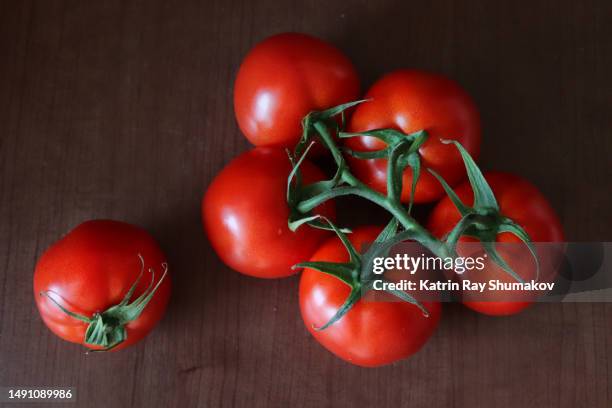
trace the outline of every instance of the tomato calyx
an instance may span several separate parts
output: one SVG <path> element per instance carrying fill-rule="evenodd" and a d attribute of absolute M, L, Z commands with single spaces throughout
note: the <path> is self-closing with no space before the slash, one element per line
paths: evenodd
<path fill-rule="evenodd" d="M 444 140 L 445 144 L 454 144 L 460 152 L 465 165 L 469 181 L 473 191 L 474 198 L 472 207 L 465 205 L 445 180 L 432 169 L 427 170 L 436 177 L 443 187 L 449 198 L 461 215 L 461 219 L 446 236 L 445 240 L 448 248 L 453 256 L 457 256 L 456 247 L 460 238 L 466 236 L 480 240 L 487 255 L 507 273 L 519 282 L 523 283 L 524 279 L 514 271 L 500 255 L 495 246 L 497 235 L 505 232 L 513 234 L 527 246 L 536 264 L 536 282 L 539 277 L 539 260 L 534 245 L 526 231 L 518 224 L 511 219 L 502 215 L 498 203 L 492 190 L 477 165 L 462 145 L 456 141 Z"/>
<path fill-rule="evenodd" d="M 93 352 L 108 351 L 114 348 L 127 339 L 127 331 L 125 327 L 128 323 L 137 319 L 141 314 L 154 295 L 166 276 L 168 271 L 168 267 L 166 263 L 162 263 L 163 274 L 155 286 L 155 272 L 153 268 L 148 268 L 148 271 L 151 275 L 151 282 L 145 291 L 137 298 L 130 302 L 136 288 L 144 273 L 145 265 L 143 257 L 138 254 L 141 264 L 141 269 L 138 277 L 119 304 L 113 306 L 102 312 L 94 313 L 92 317 L 88 317 L 71 311 L 62 305 L 49 294 L 54 293 L 50 291 L 41 292 L 40 295 L 45 296 L 56 306 L 70 317 L 80 320 L 88 324 L 85 336 L 84 343 L 94 346 L 102 347 L 102 349 L 91 349 L 87 352 Z"/>
<path fill-rule="evenodd" d="M 343 178 L 348 168 L 345 160 L 339 150 L 332 151 L 337 167 L 335 174 L 330 180 L 324 180 L 307 185 L 302 183 L 299 167 L 317 140 L 329 149 L 329 143 L 334 144 L 333 139 L 326 129 L 332 128 L 337 133 L 345 127 L 345 111 L 367 100 L 357 100 L 322 111 L 312 111 L 302 119 L 302 135 L 300 141 L 296 146 L 292 154 L 288 149 L 287 153 L 292 166 L 292 170 L 288 177 L 287 192 L 287 201 L 290 211 L 288 223 L 290 230 L 294 231 L 302 225 L 307 224 L 318 229 L 332 230 L 328 223 L 322 222 L 317 215 L 313 215 L 312 210 L 316 205 L 305 210 L 298 208 L 301 202 L 328 192 L 343 183 Z M 323 131 L 326 137 L 320 136 Z M 350 231 L 343 228 L 344 233 Z M 337 119 L 340 115 L 340 125 Z M 345 194 L 351 194 L 348 190 Z"/>
<path fill-rule="evenodd" d="M 336 234 L 349 254 L 349 262 L 339 263 L 319 261 L 302 262 L 294 266 L 294 268 L 310 268 L 333 276 L 339 279 L 351 288 L 349 295 L 343 304 L 330 319 L 322 327 L 313 327 L 317 331 L 325 329 L 341 319 L 368 291 L 372 289 L 376 280 L 388 281 L 383 275 L 374 275 L 372 266 L 375 258 L 388 251 L 395 244 L 410 238 L 410 234 L 406 232 L 398 233 L 398 222 L 394 217 L 378 236 L 368 250 L 362 254 L 357 250 L 343 231 L 327 218 L 319 217 L 320 221 L 325 222 Z M 425 317 L 429 317 L 429 311 L 415 298 L 404 291 L 392 289 L 386 289 L 385 291 L 419 308 Z"/>
<path fill-rule="evenodd" d="M 350 133 L 340 132 L 339 137 L 342 138 L 361 137 L 365 136 L 380 139 L 386 143 L 387 147 L 381 150 L 364 152 L 356 151 L 349 148 L 343 148 L 346 153 L 358 159 L 368 159 L 387 158 L 387 190 L 389 199 L 395 202 L 399 202 L 402 190 L 403 173 L 407 166 L 411 168 L 413 176 L 412 178 L 410 200 L 408 208 L 408 213 L 410 213 L 413 205 L 416 186 L 420 175 L 421 165 L 420 157 L 418 152 L 420 148 L 429 136 L 425 130 L 421 130 L 409 134 L 405 134 L 394 129 L 377 129 L 369 131 L 354 133 Z"/>

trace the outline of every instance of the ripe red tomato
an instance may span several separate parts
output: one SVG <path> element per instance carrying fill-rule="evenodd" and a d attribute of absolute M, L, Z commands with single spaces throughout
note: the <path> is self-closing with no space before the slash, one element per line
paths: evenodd
<path fill-rule="evenodd" d="M 257 146 L 269 146 L 292 147 L 296 144 L 302 133 L 301 120 L 308 113 L 315 110 L 323 110 L 344 103 L 355 100 L 359 93 L 359 81 L 355 68 L 345 55 L 328 43 L 308 35 L 296 33 L 284 33 L 269 37 L 255 46 L 245 58 L 238 72 L 234 89 L 234 108 L 239 127 L 250 142 Z"/>
<path fill-rule="evenodd" d="M 130 300 L 130 304 L 146 291 L 150 284 L 158 285 L 166 267 L 166 258 L 153 238 L 145 230 L 126 223 L 109 220 L 95 220 L 82 223 L 46 250 L 38 262 L 34 275 L 34 290 L 37 307 L 44 322 L 54 334 L 65 340 L 86 345 L 89 349 L 101 349 L 105 347 L 84 343 L 88 324 L 63 312 L 56 302 L 71 312 L 90 318 L 120 303 L 133 285 L 138 281 Z M 125 324 L 127 338 L 112 350 L 122 349 L 139 341 L 149 333 L 162 317 L 170 297 L 171 285 L 169 277 L 165 276 L 151 298 L 137 318 Z M 153 283 L 149 268 L 155 272 Z M 110 329 L 114 322 L 110 321 L 106 328 Z"/>
<path fill-rule="evenodd" d="M 424 316 L 418 307 L 395 298 L 386 301 L 360 300 L 339 320 L 323 330 L 317 331 L 314 327 L 321 327 L 333 316 L 346 300 L 350 292 L 349 286 L 335 277 L 306 267 L 302 273 L 299 290 L 299 298 L 302 317 L 307 328 L 319 343 L 342 359 L 356 365 L 370 367 L 385 365 L 412 355 L 422 347 L 433 333 L 438 324 L 441 313 L 441 306 L 439 302 L 421 302 L 429 313 L 429 317 Z M 312 257 L 312 261 L 347 262 L 349 258 L 346 250 L 338 238 L 332 238 L 324 243 Z M 364 244 L 373 242 L 382 229 L 378 227 L 363 227 L 354 230 L 349 236 L 351 242 L 358 249 Z"/>
<path fill-rule="evenodd" d="M 564 238 L 562 227 L 557 215 L 543 194 L 531 183 L 515 175 L 490 171 L 485 177 L 497 199 L 501 214 L 513 220 L 525 230 L 533 242 L 563 242 Z M 492 291 L 489 296 L 464 295 L 464 304 L 471 309 L 487 315 L 509 315 L 517 313 L 530 305 L 533 301 L 524 300 L 534 296 L 527 293 L 519 294 L 497 291 Z M 497 235 L 496 242 L 501 243 L 498 247 L 500 254 L 521 277 L 526 280 L 535 279 L 535 264 L 526 246 L 515 235 L 505 232 Z M 460 215 L 450 199 L 447 197 L 440 201 L 431 213 L 428 226 L 433 235 L 441 238 L 450 232 L 460 219 Z M 491 279 L 499 280 L 503 282 L 514 282 L 516 281 L 492 261 L 488 259 L 484 270 L 467 272 L 464 277 L 473 281 L 487 282 Z M 471 185 L 467 181 L 454 189 L 458 196 L 464 203 L 471 206 L 473 202 L 473 195 Z M 541 266 L 552 265 L 556 262 L 552 257 L 559 254 L 549 253 L 546 248 L 538 248 L 540 258 L 547 257 L 546 262 L 540 262 Z M 540 281 L 553 281 L 557 271 L 546 268 L 540 271 Z M 462 237 L 461 242 L 474 242 L 472 238 Z M 520 300 L 496 301 L 503 298 Z M 508 243 L 517 243 L 509 246 Z"/>
<path fill-rule="evenodd" d="M 324 239 L 329 236 L 330 232 L 303 226 L 293 233 L 288 227 L 289 209 L 286 202 L 287 180 L 291 167 L 287 155 L 282 149 L 270 148 L 256 148 L 241 155 L 228 164 L 215 178 L 206 192 L 202 204 L 202 215 L 207 235 L 213 247 L 221 259 L 230 267 L 244 274 L 264 278 L 273 278 L 289 276 L 299 271 L 290 269 L 293 265 L 308 259 Z M 324 175 L 318 168 L 305 160 L 300 167 L 303 181 L 309 183 L 323 179 Z M 317 208 L 317 213 L 332 218 L 335 214 L 335 208 L 332 202 L 327 202 Z"/>
<path fill-rule="evenodd" d="M 450 185 L 454 185 L 465 177 L 464 164 L 455 146 L 441 143 L 439 139 L 453 139 L 461 143 L 474 158 L 478 157 L 480 142 L 480 119 L 476 106 L 468 94 L 455 82 L 442 76 L 418 70 L 398 70 L 384 76 L 373 85 L 365 96 L 370 101 L 358 105 L 351 117 L 349 124 L 349 132 L 360 132 L 383 128 L 393 128 L 408 134 L 422 129 L 428 132 L 429 138 L 420 148 L 422 168 L 415 192 L 414 202 L 420 203 L 434 201 L 443 196 L 444 192 L 438 181 L 424 168 L 431 168 L 443 177 Z M 365 160 L 350 158 L 351 168 L 361 180 L 382 193 L 386 193 L 387 171 L 387 159 L 375 159 Z M 358 151 L 372 151 L 384 148 L 384 143 L 372 137 L 357 137 L 346 139 L 345 144 L 352 149 Z M 408 168 L 404 171 L 403 182 L 402 201 L 409 202 L 412 179 L 412 170 Z"/>

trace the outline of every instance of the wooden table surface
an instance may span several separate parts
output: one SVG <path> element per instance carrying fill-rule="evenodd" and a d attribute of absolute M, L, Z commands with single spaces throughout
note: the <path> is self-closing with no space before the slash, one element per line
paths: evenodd
<path fill-rule="evenodd" d="M 402 66 L 435 70 L 456 79 L 473 95 L 481 110 L 484 132 L 481 164 L 488 169 L 512 170 L 538 184 L 558 210 L 570 241 L 610 240 L 612 225 L 612 127 L 610 109 L 612 97 L 612 4 L 609 0 L 509 1 L 268 1 L 230 0 L 200 1 L 0 1 L 0 386 L 69 386 L 77 388 L 79 407 L 196 407 L 232 406 L 333 407 L 345 406 L 468 407 L 612 407 L 612 304 L 540 304 L 511 318 L 487 318 L 455 305 L 446 305 L 440 328 L 421 352 L 408 360 L 381 369 L 361 369 L 337 359 L 312 340 L 300 319 L 297 302 L 297 277 L 265 282 L 231 272 L 216 257 L 201 230 L 200 197 L 215 174 L 233 157 L 250 147 L 234 122 L 231 87 L 241 58 L 256 41 L 280 31 L 304 31 L 336 43 L 355 63 L 366 87 L 383 73 Z M 59 340 L 41 323 L 33 303 L 32 274 L 36 260 L 49 245 L 78 223 L 90 218 L 114 218 L 137 224 L 151 231 L 168 254 L 174 284 L 173 299 L 164 320 L 146 340 L 128 351 L 102 355 L 85 355 L 79 347 Z"/>

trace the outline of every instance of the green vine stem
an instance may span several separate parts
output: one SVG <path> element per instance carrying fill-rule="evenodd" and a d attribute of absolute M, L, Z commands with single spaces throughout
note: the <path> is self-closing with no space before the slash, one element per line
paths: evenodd
<path fill-rule="evenodd" d="M 342 170 L 341 180 L 350 186 L 331 189 L 326 192 L 305 200 L 297 204 L 297 209 L 302 213 L 308 213 L 327 200 L 346 195 L 356 195 L 366 199 L 378 205 L 386 210 L 398 220 L 405 230 L 411 232 L 420 238 L 419 242 L 436 255 L 443 258 L 451 255 L 445 245 L 417 222 L 409 213 L 401 202 L 398 193 L 391 193 L 386 196 L 370 188 L 355 177 L 345 165 L 341 165 Z M 344 157 L 331 136 L 324 121 L 318 121 L 314 123 L 314 127 L 323 141 L 325 146 L 331 151 L 336 163 L 345 163 Z M 401 173 L 394 172 L 396 177 L 389 177 L 391 183 L 397 186 L 388 190 L 401 193 Z M 392 153 L 395 157 L 389 163 L 397 163 L 397 154 Z M 400 178 L 399 184 L 395 179 Z"/>
<path fill-rule="evenodd" d="M 393 217 L 390 223 L 376 240 L 380 243 L 397 243 L 407 240 L 416 241 L 440 258 L 457 257 L 456 246 L 461 236 L 468 235 L 482 241 L 484 251 L 507 273 L 519 282 L 523 282 L 522 277 L 513 271 L 497 251 L 495 244 L 497 234 L 504 232 L 512 233 L 526 244 L 535 260 L 539 272 L 538 258 L 528 234 L 512 220 L 502 215 L 494 195 L 479 168 L 466 150 L 457 141 L 442 141 L 454 144 L 461 154 L 474 195 L 473 207 L 465 206 L 445 180 L 431 169 L 426 169 L 437 178 L 462 217 L 452 231 L 442 241 L 435 237 L 411 216 L 412 198 L 407 209 L 400 199 L 401 195 L 404 169 L 410 167 L 413 174 L 411 189 L 411 197 L 413 196 L 421 169 L 420 157 L 418 151 L 429 135 L 424 129 L 407 135 L 394 129 L 379 129 L 358 133 L 344 133 L 344 112 L 354 106 L 368 101 L 355 101 L 318 112 L 312 112 L 303 119 L 303 136 L 292 154 L 288 154 L 294 169 L 288 177 L 287 200 L 290 209 L 289 228 L 294 231 L 305 223 L 313 227 L 333 230 L 342 241 L 350 255 L 350 262 L 339 264 L 324 262 L 303 262 L 295 267 L 308 267 L 333 275 L 351 287 L 351 292 L 345 303 L 331 320 L 319 329 L 327 328 L 349 311 L 373 282 L 370 267 L 371 253 L 361 255 L 356 252 L 345 235 L 348 230 L 336 227 L 331 221 L 312 214 L 312 210 L 326 201 L 339 197 L 353 195 L 369 200 L 388 211 Z M 321 142 L 330 152 L 337 166 L 334 178 L 302 186 L 299 168 L 315 140 Z M 358 159 L 387 159 L 387 195 L 383 194 L 367 186 L 352 174 L 343 155 L 348 154 Z M 339 148 L 330 129 L 341 138 L 365 136 L 378 138 L 387 144 L 384 149 L 371 152 L 360 152 Z M 400 291 L 390 291 L 396 296 L 419 307 L 426 316 L 428 311 L 408 293 Z M 342 115 L 341 126 L 336 119 L 336 115 Z M 404 230 L 398 231 L 399 225 Z"/>

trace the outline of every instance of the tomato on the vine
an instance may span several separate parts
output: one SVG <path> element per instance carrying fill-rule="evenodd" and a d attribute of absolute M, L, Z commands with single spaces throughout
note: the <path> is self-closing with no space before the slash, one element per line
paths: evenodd
<path fill-rule="evenodd" d="M 533 243 L 560 243 L 565 239 L 559 218 L 544 195 L 531 183 L 513 174 L 497 172 L 489 172 L 484 174 L 498 202 L 501 215 L 509 218 L 525 230 Z M 463 303 L 468 307 L 486 315 L 511 315 L 521 311 L 533 303 L 536 294 L 492 291 L 487 296 L 475 295 L 465 292 L 463 296 Z M 526 281 L 536 278 L 537 270 L 533 258 L 526 245 L 512 233 L 503 232 L 496 235 L 496 240 L 500 254 L 519 276 Z M 438 203 L 431 213 L 427 227 L 436 237 L 443 238 L 452 230 L 461 218 L 457 208 L 447 196 Z M 483 270 L 467 272 L 461 277 L 476 282 L 488 282 L 493 279 L 502 282 L 517 282 L 491 259 L 487 259 Z M 536 248 L 540 261 L 539 280 L 552 282 L 556 276 L 556 266 L 558 254 L 556 246 L 542 246 Z M 454 190 L 463 203 L 469 206 L 473 205 L 473 191 L 470 183 L 466 181 Z M 472 238 L 466 236 L 459 240 L 464 243 L 475 242 Z M 478 245 L 464 244 L 472 250 Z"/>
<path fill-rule="evenodd" d="M 264 278 L 274 278 L 288 276 L 298 272 L 292 266 L 309 258 L 324 239 L 330 235 L 328 231 L 303 226 L 293 233 L 288 227 L 289 209 L 287 203 L 287 179 L 291 171 L 292 167 L 285 151 L 278 148 L 262 148 L 253 149 L 240 155 L 227 165 L 215 178 L 208 189 L 202 202 L 202 215 L 207 235 L 213 247 L 224 263 L 243 274 Z M 324 175 L 318 168 L 308 161 L 304 161 L 300 168 L 304 183 L 310 183 L 324 179 Z M 329 218 L 334 218 L 335 208 L 332 201 L 320 205 L 315 212 Z"/>
<path fill-rule="evenodd" d="M 348 130 L 355 133 L 384 128 L 393 128 L 408 134 L 424 129 L 429 135 L 428 139 L 419 149 L 423 169 L 429 168 L 437 172 L 451 185 L 455 185 L 465 177 L 464 165 L 460 155 L 454 146 L 441 143 L 441 139 L 452 139 L 461 143 L 474 158 L 478 157 L 480 144 L 480 120 L 478 111 L 470 96 L 455 82 L 440 75 L 418 70 L 399 70 L 386 75 L 373 84 L 364 98 L 370 100 L 357 106 L 351 117 Z M 360 179 L 374 189 L 384 193 L 387 187 L 387 159 L 355 159 L 349 157 L 351 168 Z M 414 202 L 419 203 L 435 201 L 444 195 L 444 190 L 432 174 L 422 169 L 416 187 Z M 384 142 L 369 136 L 347 138 L 344 144 L 356 151 L 374 151 L 384 148 Z M 412 171 L 408 166 L 404 173 L 403 180 L 402 201 L 409 202 L 412 179 Z"/>
<path fill-rule="evenodd" d="M 382 300 L 358 300 L 344 316 L 323 330 L 317 330 L 330 320 L 347 299 L 351 290 L 349 286 L 336 277 L 305 267 L 301 277 L 299 291 L 299 299 L 302 318 L 307 328 L 317 341 L 334 354 L 348 362 L 361 366 L 372 367 L 388 364 L 407 357 L 415 353 L 426 343 L 437 327 L 441 313 L 441 306 L 439 302 L 421 302 L 430 315 L 426 317 L 418 307 L 395 298 Z M 339 238 L 332 238 L 324 243 L 314 254 L 310 261 L 345 262 L 350 258 Z M 375 241 L 382 228 L 378 227 L 362 227 L 355 229 L 348 237 L 356 248 Z"/>
<path fill-rule="evenodd" d="M 110 349 L 117 350 L 130 346 L 145 337 L 163 316 L 170 296 L 171 284 L 167 272 L 166 258 L 154 239 L 144 229 L 122 222 L 107 220 L 95 220 L 82 223 L 46 250 L 36 265 L 34 276 L 34 290 L 37 307 L 44 322 L 53 333 L 68 341 L 82 344 L 93 350 Z"/>
<path fill-rule="evenodd" d="M 355 68 L 346 56 L 333 46 L 317 38 L 305 34 L 293 33 L 282 33 L 268 38 L 256 45 L 245 58 L 239 69 L 234 88 L 234 108 L 239 127 L 252 144 L 259 146 L 294 147 L 302 133 L 301 122 L 303 117 L 312 111 L 325 109 L 354 100 L 359 96 L 359 81 Z"/>

